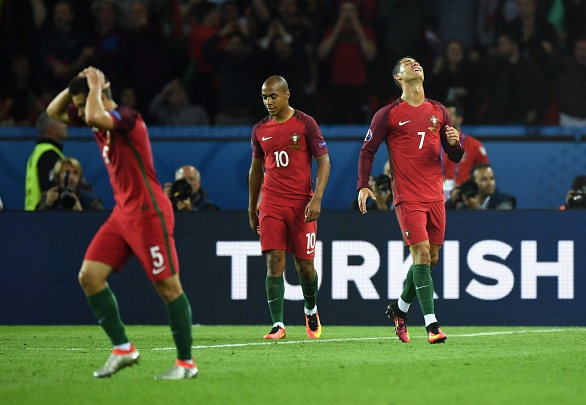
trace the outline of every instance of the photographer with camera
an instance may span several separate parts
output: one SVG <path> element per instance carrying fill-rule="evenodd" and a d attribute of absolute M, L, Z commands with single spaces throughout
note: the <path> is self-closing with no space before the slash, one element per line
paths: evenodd
<path fill-rule="evenodd" d="M 382 173 L 376 177 L 377 178 L 370 176 L 369 181 L 369 186 L 375 197 L 368 205 L 367 210 L 388 210 L 392 209 L 393 205 L 392 193 L 390 189 L 391 179 L 389 175 L 385 173 Z M 357 200 L 354 200 L 351 208 L 358 210 L 359 208 Z"/>
<path fill-rule="evenodd" d="M 496 187 L 496 182 L 494 173 L 490 165 L 484 163 L 473 166 L 470 172 L 470 179 L 475 181 L 479 187 L 480 205 L 481 209 L 511 210 L 516 209 L 516 197 L 512 195 L 502 192 Z"/>
<path fill-rule="evenodd" d="M 451 192 L 451 197 L 444 203 L 447 210 L 478 210 L 483 209 L 480 204 L 480 192 L 478 184 L 473 180 L 467 180 L 460 185 L 453 188 Z"/>
<path fill-rule="evenodd" d="M 571 187 L 567 194 L 565 204 L 560 207 L 561 210 L 586 209 L 586 175 L 578 175 L 573 179 Z"/>
<path fill-rule="evenodd" d="M 53 210 L 68 211 L 102 211 L 103 208 L 101 200 L 80 187 L 81 178 L 83 173 L 82 168 L 78 160 L 72 157 L 66 157 L 57 161 L 53 170 L 56 185 L 41 194 L 41 199 L 36 208 L 37 211 L 49 211 Z"/>
<path fill-rule="evenodd" d="M 201 176 L 199 170 L 195 167 L 190 165 L 186 165 L 179 168 L 175 174 L 175 182 L 171 183 L 165 183 L 164 190 L 171 200 L 173 204 L 174 209 L 180 211 L 217 211 L 221 209 L 211 201 L 207 192 L 201 186 Z"/>

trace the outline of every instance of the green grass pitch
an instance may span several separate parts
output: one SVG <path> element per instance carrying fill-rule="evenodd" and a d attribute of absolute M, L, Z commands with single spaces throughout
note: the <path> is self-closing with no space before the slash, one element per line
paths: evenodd
<path fill-rule="evenodd" d="M 141 352 L 141 364 L 121 371 L 110 378 L 95 379 L 91 372 L 102 365 L 111 351 L 107 340 L 99 326 L 0 326 L 0 405 L 52 404 L 67 405 L 226 404 L 233 405 L 280 404 L 326 405 L 353 404 L 393 405 L 443 404 L 533 404 L 586 404 L 586 328 L 538 327 L 441 327 L 449 335 L 446 344 L 432 345 L 427 342 L 424 327 L 410 327 L 411 343 L 405 344 L 398 341 L 391 327 L 324 326 L 322 338 L 316 341 L 307 339 L 302 326 L 287 326 L 287 339 L 275 343 L 261 340 L 269 326 L 194 326 L 194 352 L 200 372 L 196 379 L 180 381 L 154 381 L 153 376 L 167 370 L 173 363 L 175 354 L 168 326 L 127 326 L 128 334 Z"/>

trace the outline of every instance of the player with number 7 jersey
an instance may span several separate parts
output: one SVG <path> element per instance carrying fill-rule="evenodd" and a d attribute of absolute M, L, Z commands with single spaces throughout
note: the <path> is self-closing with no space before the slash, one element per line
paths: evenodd
<path fill-rule="evenodd" d="M 266 257 L 267 268 L 266 287 L 267 299 L 274 328 L 263 338 L 268 339 L 280 339 L 286 337 L 283 316 L 285 253 L 293 253 L 305 301 L 306 332 L 309 338 L 320 338 L 321 329 L 316 302 L 318 286 L 318 276 L 314 266 L 317 232 L 317 221 L 321 212 L 321 201 L 328 180 L 330 168 L 328 150 L 320 129 L 313 118 L 289 105 L 290 92 L 286 80 L 280 76 L 271 76 L 262 85 L 262 98 L 269 115 L 253 126 L 251 141 L 252 147 L 252 159 L 249 175 L 249 221 L 253 232 L 260 235 L 261 250 Z M 312 162 L 314 158 L 318 165 L 314 190 L 312 178 Z"/>
<path fill-rule="evenodd" d="M 440 330 L 435 312 L 433 283 L 431 272 L 438 260 L 439 251 L 444 242 L 446 221 L 441 163 L 444 150 L 451 161 L 460 162 L 465 151 L 460 143 L 460 133 L 453 125 L 450 114 L 441 103 L 425 98 L 424 87 L 424 69 L 415 58 L 407 56 L 398 60 L 393 69 L 393 79 L 402 92 L 401 97 L 375 113 L 361 149 L 359 158 L 357 187 L 359 208 L 363 214 L 367 213 L 367 198 L 375 198 L 369 186 L 369 178 L 375 154 L 382 143 L 386 144 L 390 166 L 391 187 L 396 215 L 404 241 L 409 248 L 413 262 L 406 275 L 405 286 L 399 300 L 390 304 L 387 309 L 388 316 L 393 319 L 398 339 L 406 343 L 410 341 L 406 325 L 407 313 L 413 300 L 417 297 L 423 314 L 429 343 L 444 343 L 448 336 Z"/>

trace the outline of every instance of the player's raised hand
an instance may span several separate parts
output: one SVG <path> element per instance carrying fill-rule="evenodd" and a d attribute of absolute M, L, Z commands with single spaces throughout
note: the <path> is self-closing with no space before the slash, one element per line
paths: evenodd
<path fill-rule="evenodd" d="M 450 126 L 446 126 L 446 135 L 447 139 L 450 144 L 450 145 L 455 146 L 458 144 L 460 139 L 459 132 L 456 128 Z"/>
<path fill-rule="evenodd" d="M 367 187 L 364 187 L 359 190 L 358 197 L 358 206 L 362 214 L 366 214 L 367 213 L 366 204 L 367 200 L 370 196 L 373 200 L 377 200 L 373 193 L 371 189 Z"/>

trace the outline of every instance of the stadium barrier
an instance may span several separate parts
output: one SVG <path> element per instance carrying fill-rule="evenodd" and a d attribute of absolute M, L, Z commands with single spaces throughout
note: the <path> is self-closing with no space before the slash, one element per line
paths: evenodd
<path fill-rule="evenodd" d="M 585 128 L 504 126 L 484 127 L 465 127 L 466 132 L 482 140 L 494 168 L 498 187 L 502 190 L 515 195 L 519 209 L 555 209 L 563 203 L 575 175 L 586 173 Z M 251 159 L 250 127 L 184 127 L 180 128 L 150 127 L 155 167 L 161 183 L 173 181 L 176 168 L 185 164 L 195 164 L 201 172 L 203 186 L 217 205 L 226 210 L 246 210 L 248 200 L 247 177 Z M 322 203 L 324 210 L 348 209 L 355 199 L 358 155 L 368 126 L 324 126 L 322 130 L 328 145 L 332 170 Z M 24 191 L 26 162 L 34 147 L 37 134 L 34 128 L 0 128 L 0 193 L 6 210 L 22 210 L 24 206 Z M 71 128 L 64 149 L 65 154 L 76 157 L 83 165 L 84 175 L 92 185 L 94 193 L 102 199 L 106 209 L 111 209 L 114 204 L 111 187 L 100 153 L 89 129 Z M 375 156 L 372 174 L 377 175 L 382 172 L 387 153 L 383 145 Z"/>
<path fill-rule="evenodd" d="M 582 227 L 586 222 L 586 210 L 566 211 L 525 210 L 516 212 L 506 211 L 449 212 L 445 243 L 433 273 L 438 317 L 444 325 L 544 325 L 557 326 L 586 325 L 586 234 Z M 0 324 L 94 324 L 95 320 L 77 281 L 77 274 L 86 248 L 94 234 L 107 217 L 108 213 L 18 212 L 0 212 L 0 277 L 3 291 L 0 295 Z M 320 276 L 318 304 L 323 325 L 391 325 L 384 312 L 389 302 L 400 295 L 403 280 L 411 261 L 407 250 L 403 245 L 394 213 L 374 211 L 362 216 L 358 211 L 324 211 L 319 221 L 316 266 Z M 266 268 L 258 240 L 250 229 L 246 211 L 177 213 L 175 235 L 180 262 L 182 283 L 192 303 L 194 323 L 202 324 L 271 324 L 264 291 Z M 120 274 L 112 274 L 109 282 L 119 301 L 123 320 L 129 324 L 167 324 L 166 310 L 136 260 L 132 258 Z M 286 274 L 285 320 L 287 324 L 303 324 L 302 296 L 292 260 L 289 256 Z M 418 304 L 414 304 L 410 312 L 410 324 L 423 324 Z"/>

